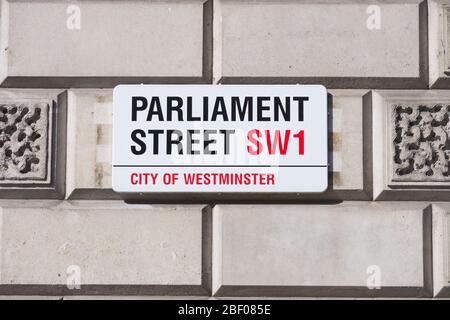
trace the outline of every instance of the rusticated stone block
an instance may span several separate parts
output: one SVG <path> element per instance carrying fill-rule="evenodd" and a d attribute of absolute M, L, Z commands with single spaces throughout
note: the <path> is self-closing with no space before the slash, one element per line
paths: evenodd
<path fill-rule="evenodd" d="M 48 172 L 47 163 L 48 140 L 49 118 L 49 105 L 46 103 L 26 104 L 18 104 L 0 105 L 0 180 L 2 183 L 9 182 L 13 183 L 25 180 L 45 180 Z"/>
<path fill-rule="evenodd" d="M 0 274 L 0 294 L 37 294 L 62 295 L 107 294 L 188 295 L 208 295 L 210 267 L 209 240 L 202 241 L 203 233 L 209 232 L 208 213 L 202 211 L 203 206 L 173 206 L 127 205 L 120 201 L 27 201 L 5 200 L 0 202 L 0 231 L 1 237 Z"/>
<path fill-rule="evenodd" d="M 399 1 L 395 0 L 370 2 L 356 0 L 334 1 L 282 1 L 243 1 L 221 0 L 219 9 L 215 7 L 217 26 L 221 39 L 215 40 L 215 50 L 220 62 L 215 60 L 217 67 L 214 77 L 223 83 L 320 83 L 330 88 L 428 88 L 427 31 L 427 10 L 426 1 L 417 0 Z M 379 20 L 379 26 L 371 26 L 371 19 Z"/>
<path fill-rule="evenodd" d="M 3 0 L 0 4 L 0 82 L 3 87 L 68 88 L 81 87 L 113 87 L 118 84 L 129 83 L 209 83 L 211 79 L 211 43 L 212 0 L 164 1 L 97 1 L 93 0 L 69 2 L 64 0 L 46 1 L 23 0 L 25 1 Z"/>
<path fill-rule="evenodd" d="M 450 233 L 449 235 L 450 228 L 450 204 L 447 202 L 441 202 L 432 204 L 433 219 L 432 223 L 433 265 L 433 279 L 434 297 L 441 297 L 450 298 Z"/>
<path fill-rule="evenodd" d="M 431 88 L 439 89 L 450 88 L 450 57 L 448 49 L 450 48 L 449 34 L 450 26 L 450 0 L 428 0 L 428 18 L 429 40 L 428 49 L 429 47 L 429 80 Z"/>
<path fill-rule="evenodd" d="M 406 297 L 428 297 L 432 296 L 431 255 L 431 222 L 430 207 L 427 203 L 375 202 L 344 202 L 337 205 L 300 205 L 278 206 L 249 205 L 245 206 L 221 205 L 213 207 L 213 293 L 217 296 L 266 296 L 387 297 L 397 296 Z"/>
<path fill-rule="evenodd" d="M 112 155 L 111 151 L 112 141 L 112 91 L 108 89 L 101 90 L 79 89 L 69 91 L 68 126 L 67 175 L 67 197 L 71 199 L 78 198 L 91 199 L 112 198 L 120 197 L 111 190 L 111 159 Z"/>
<path fill-rule="evenodd" d="M 332 187 L 333 192 L 338 194 L 339 199 L 368 199 L 371 197 L 370 192 L 370 161 L 366 161 L 370 158 L 370 137 L 371 123 L 370 104 L 368 100 L 370 93 L 366 90 L 329 90 L 329 97 L 332 107 L 330 110 L 331 114 L 329 142 L 330 162 L 330 168 L 333 174 Z"/>

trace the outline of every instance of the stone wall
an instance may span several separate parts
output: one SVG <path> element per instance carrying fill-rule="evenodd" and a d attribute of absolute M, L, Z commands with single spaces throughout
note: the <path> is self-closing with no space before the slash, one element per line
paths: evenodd
<path fill-rule="evenodd" d="M 182 296 L 197 297 L 450 297 L 449 235 L 450 221 L 450 0 L 319 0 L 287 0 L 89 1 L 0 0 L 0 295 L 43 295 L 50 296 L 117 295 Z M 329 189 L 322 194 L 220 195 L 195 195 L 182 201 L 175 195 L 158 196 L 139 204 L 125 203 L 111 188 L 112 90 L 115 84 L 324 84 L 329 91 Z"/>

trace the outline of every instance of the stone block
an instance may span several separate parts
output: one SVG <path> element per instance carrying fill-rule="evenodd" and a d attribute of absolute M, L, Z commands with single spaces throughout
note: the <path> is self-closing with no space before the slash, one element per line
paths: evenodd
<path fill-rule="evenodd" d="M 328 195 L 324 194 L 323 198 L 337 199 L 344 200 L 344 199 L 363 200 L 371 199 L 371 127 L 371 94 L 366 90 L 329 90 L 329 97 L 331 104 L 331 126 L 329 130 L 330 170 L 332 174 Z"/>
<path fill-rule="evenodd" d="M 448 53 L 450 46 L 449 38 L 450 7 L 450 1 L 446 0 L 428 0 L 428 11 L 429 47 L 428 45 L 429 55 L 429 75 L 430 87 L 434 89 L 441 89 L 450 88 L 450 57 Z"/>
<path fill-rule="evenodd" d="M 208 243 L 202 241 L 202 233 L 207 234 L 209 226 L 200 206 L 156 206 L 144 205 L 132 206 L 116 201 L 103 202 L 87 201 L 64 202 L 50 201 L 31 201 L 25 202 L 1 201 L 1 273 L 0 294 L 11 295 L 82 295 L 87 294 L 98 295 L 119 294 L 158 295 L 208 295 L 209 253 Z"/>
<path fill-rule="evenodd" d="M 391 203 L 346 202 L 336 205 L 321 205 L 275 206 L 255 205 L 251 206 L 221 205 L 213 208 L 213 295 L 218 296 L 285 296 L 368 297 L 430 297 L 432 293 L 430 226 L 431 222 L 430 207 L 425 203 Z"/>
<path fill-rule="evenodd" d="M 214 78 L 221 83 L 319 83 L 331 88 L 428 88 L 427 31 L 427 7 L 425 1 L 382 1 L 374 4 L 356 0 L 352 1 L 322 1 L 318 3 L 311 1 L 244 1 L 222 0 L 214 10 L 218 21 L 216 34 L 222 38 L 215 41 L 215 67 Z"/>
<path fill-rule="evenodd" d="M 450 297 L 450 266 L 449 262 L 450 252 L 450 239 L 449 235 L 450 225 L 450 205 L 447 203 L 437 203 L 433 205 L 432 237 L 433 263 L 433 279 L 434 297 L 443 297 L 447 298 Z"/>
<path fill-rule="evenodd" d="M 112 156 L 111 152 L 112 140 L 112 90 L 107 89 L 101 90 L 78 89 L 69 91 L 68 125 L 67 150 L 67 191 L 66 196 L 71 199 L 82 198 L 96 199 L 107 198 L 117 198 L 120 197 L 111 190 L 111 162 Z"/>
<path fill-rule="evenodd" d="M 66 109 L 67 94 L 59 90 L 13 90 L 1 89 L 0 94 L 0 198 L 47 198 L 51 199 L 64 197 L 65 165 Z"/>
<path fill-rule="evenodd" d="M 447 102 L 450 96 L 447 91 L 431 90 L 427 91 L 417 90 L 415 91 L 379 91 L 373 92 L 373 164 L 374 198 L 378 200 L 417 200 L 444 201 L 449 199 L 450 193 L 450 175 L 449 171 L 450 151 L 450 106 Z"/>
<path fill-rule="evenodd" d="M 87 1 L 72 3 L 63 0 L 55 1 L 25 1 L 1 0 L 1 26 L 0 41 L 2 54 L 0 60 L 2 70 L 0 79 L 3 87 L 112 87 L 120 83 L 203 83 L 211 81 L 211 47 L 212 39 L 209 32 L 212 16 L 212 5 L 204 0 L 174 1 Z"/>

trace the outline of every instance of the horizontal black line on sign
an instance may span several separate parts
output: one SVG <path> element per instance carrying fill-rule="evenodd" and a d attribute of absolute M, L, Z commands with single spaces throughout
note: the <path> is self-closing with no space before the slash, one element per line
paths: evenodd
<path fill-rule="evenodd" d="M 113 165 L 113 167 L 327 167 L 327 165 Z"/>

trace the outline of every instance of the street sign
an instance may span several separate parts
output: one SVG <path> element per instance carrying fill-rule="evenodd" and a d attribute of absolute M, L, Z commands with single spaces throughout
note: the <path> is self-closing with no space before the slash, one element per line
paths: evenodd
<path fill-rule="evenodd" d="M 120 193 L 138 192 L 142 193 L 175 192 L 189 193 L 196 192 L 234 193 L 289 192 L 299 193 L 322 192 L 328 187 L 327 152 L 327 92 L 323 86 L 317 85 L 119 85 L 114 89 L 113 102 L 113 152 L 112 173 L 113 189 Z"/>

